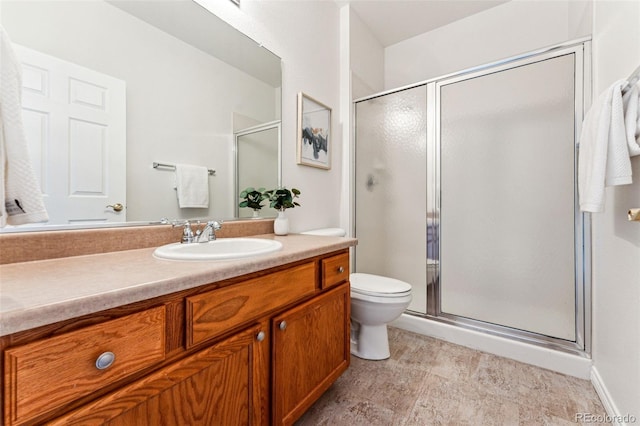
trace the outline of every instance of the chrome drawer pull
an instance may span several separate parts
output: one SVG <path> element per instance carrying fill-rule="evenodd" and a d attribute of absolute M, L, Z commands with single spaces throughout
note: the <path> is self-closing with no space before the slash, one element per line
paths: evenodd
<path fill-rule="evenodd" d="M 95 364 L 97 369 L 102 370 L 109 368 L 114 362 L 115 360 L 115 354 L 111 352 L 104 352 L 97 358 Z"/>
<path fill-rule="evenodd" d="M 280 321 L 279 328 L 281 330 L 285 330 L 287 328 L 287 324 L 286 321 L 282 321 L 281 323 Z"/>
<path fill-rule="evenodd" d="M 265 334 L 264 331 L 261 331 L 257 334 L 256 339 L 258 342 L 262 342 L 265 338 Z"/>
<path fill-rule="evenodd" d="M 342 273 L 344 272 L 344 268 L 343 266 L 339 266 L 337 269 L 337 272 L 341 274 Z"/>

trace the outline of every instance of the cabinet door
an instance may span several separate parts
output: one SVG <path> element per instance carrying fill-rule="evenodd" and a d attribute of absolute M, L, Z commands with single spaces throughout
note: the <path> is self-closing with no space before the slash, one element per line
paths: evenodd
<path fill-rule="evenodd" d="M 268 369 L 262 368 L 260 373 L 256 365 L 263 365 L 263 354 L 268 352 L 268 338 L 258 338 L 261 327 L 256 325 L 208 348 L 173 364 L 50 423 L 58 425 L 136 425 L 244 425 L 264 423 L 261 417 L 265 411 L 263 407 L 256 407 L 256 402 L 266 400 L 266 396 L 260 394 L 268 381 Z"/>
<path fill-rule="evenodd" d="M 291 424 L 303 414 L 336 379 L 347 369 L 350 360 L 349 333 L 350 298 L 348 282 L 276 317 L 272 321 L 273 357 L 273 394 L 274 424 Z"/>

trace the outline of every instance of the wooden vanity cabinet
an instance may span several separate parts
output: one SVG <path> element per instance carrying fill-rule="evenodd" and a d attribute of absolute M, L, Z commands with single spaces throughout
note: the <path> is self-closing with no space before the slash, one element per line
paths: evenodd
<path fill-rule="evenodd" d="M 165 296 L 56 325 L 1 338 L 3 357 L 3 417 L 5 425 L 53 424 L 58 425 L 246 425 L 293 424 L 349 366 L 349 315 L 348 250 L 343 250 L 270 270 Z M 94 357 L 115 341 L 116 361 L 108 369 L 97 371 L 93 365 Z M 52 335 L 51 330 L 66 330 L 62 333 Z"/>
<path fill-rule="evenodd" d="M 348 282 L 303 304 L 274 317 L 272 321 L 273 409 L 273 423 L 277 425 L 289 425 L 294 423 L 328 388 L 348 367 L 350 359 L 349 334 L 350 290 Z"/>

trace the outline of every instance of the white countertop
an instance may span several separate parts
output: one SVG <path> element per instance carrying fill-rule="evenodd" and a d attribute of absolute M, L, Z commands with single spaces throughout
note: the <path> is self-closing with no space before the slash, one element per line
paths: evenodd
<path fill-rule="evenodd" d="M 0 266 L 0 336 L 6 335 L 33 328 L 176 292 L 278 266 L 357 245 L 357 239 L 293 234 L 282 236 L 268 235 L 251 236 L 282 241 L 283 247 L 280 251 L 246 259 L 209 261 L 175 261 L 153 258 L 154 248 L 142 249 L 10 264 Z"/>

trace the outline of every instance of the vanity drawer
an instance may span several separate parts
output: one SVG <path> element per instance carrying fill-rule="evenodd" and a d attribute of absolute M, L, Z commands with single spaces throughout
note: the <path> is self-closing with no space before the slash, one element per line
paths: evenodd
<path fill-rule="evenodd" d="M 332 287 L 348 280 L 350 272 L 349 267 L 349 253 L 344 253 L 321 260 L 322 268 L 322 289 L 326 289 Z"/>
<path fill-rule="evenodd" d="M 163 360 L 165 356 L 165 308 L 162 306 L 124 317 L 6 350 L 5 355 L 5 418 L 8 424 L 20 424 L 32 418 L 96 391 L 110 384 Z M 97 369 L 96 364 L 99 357 L 108 351 L 115 355 L 114 363 L 103 369 Z"/>
<path fill-rule="evenodd" d="M 272 311 L 315 293 L 316 287 L 316 262 L 310 262 L 302 265 L 256 278 L 215 290 L 186 298 L 187 348 L 191 347 L 202 342 L 220 335 L 239 325 L 259 318 Z"/>

